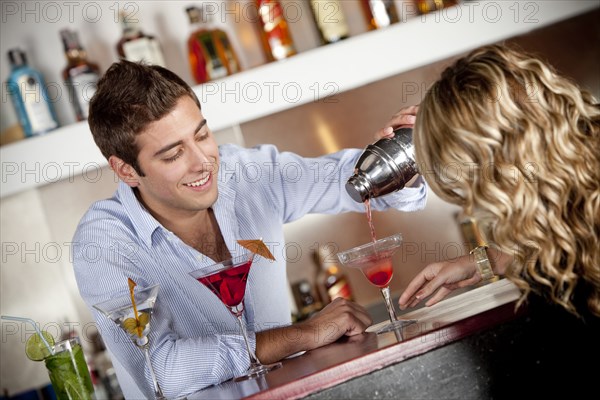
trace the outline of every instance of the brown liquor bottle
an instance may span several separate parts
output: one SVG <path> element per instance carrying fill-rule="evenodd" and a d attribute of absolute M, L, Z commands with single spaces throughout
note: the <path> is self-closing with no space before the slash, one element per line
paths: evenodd
<path fill-rule="evenodd" d="M 148 64 L 155 65 L 166 66 L 160 45 L 154 36 L 148 35 L 140 29 L 138 21 L 131 17 L 128 17 L 126 13 L 122 11 L 119 14 L 123 30 L 122 37 L 117 44 L 117 52 L 120 57 L 133 62 L 143 61 Z"/>
<path fill-rule="evenodd" d="M 370 30 L 383 28 L 395 23 L 399 22 L 397 11 L 395 6 L 393 0 L 360 0 L 367 20 L 367 24 Z"/>
<path fill-rule="evenodd" d="M 302 280 L 292 286 L 292 289 L 298 310 L 299 310 L 296 317 L 297 321 L 305 320 L 317 312 L 322 308 L 322 304 L 316 299 L 311 286 L 307 280 Z"/>
<path fill-rule="evenodd" d="M 332 248 L 326 245 L 321 245 L 313 254 L 315 262 L 320 268 L 316 281 L 319 294 L 323 305 L 327 305 L 336 298 L 340 297 L 349 300 L 353 300 L 352 291 L 347 278 L 335 260 L 335 255 Z"/>
<path fill-rule="evenodd" d="M 200 84 L 212 80 L 224 77 L 240 71 L 241 69 L 237 56 L 232 46 L 227 33 L 220 29 L 213 29 L 206 27 L 203 20 L 204 14 L 200 8 L 191 6 L 186 9 L 192 28 L 192 32 L 188 39 L 188 55 L 192 74 L 196 82 Z"/>
<path fill-rule="evenodd" d="M 255 0 L 257 8 L 260 27 L 260 33 L 264 51 L 268 61 L 272 61 L 284 59 L 296 54 L 296 52 L 287 22 L 284 15 L 282 6 L 278 0 Z"/>
<path fill-rule="evenodd" d="M 219 57 L 223 60 L 228 72 L 228 75 L 230 75 L 241 71 L 241 68 L 239 60 L 226 32 L 220 29 L 213 29 L 213 38 L 216 44 L 217 51 L 219 55 Z"/>
<path fill-rule="evenodd" d="M 96 90 L 98 80 L 100 75 L 98 66 L 88 61 L 86 52 L 80 44 L 78 37 L 76 32 L 64 28 L 60 33 L 62 40 L 67 61 L 67 65 L 63 71 L 63 78 L 69 92 L 70 99 L 76 115 L 76 120 L 81 121 L 87 119 L 88 115 L 89 102 Z"/>

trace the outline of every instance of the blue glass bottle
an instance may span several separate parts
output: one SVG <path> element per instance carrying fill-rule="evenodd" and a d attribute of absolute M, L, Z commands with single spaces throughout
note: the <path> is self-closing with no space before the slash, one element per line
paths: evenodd
<path fill-rule="evenodd" d="M 55 129 L 59 126 L 54 109 L 49 100 L 45 82 L 41 73 L 28 66 L 25 53 L 19 49 L 12 49 L 8 51 L 8 55 L 11 67 L 11 71 L 6 85 L 14 106 L 21 126 L 26 137 L 41 135 Z"/>

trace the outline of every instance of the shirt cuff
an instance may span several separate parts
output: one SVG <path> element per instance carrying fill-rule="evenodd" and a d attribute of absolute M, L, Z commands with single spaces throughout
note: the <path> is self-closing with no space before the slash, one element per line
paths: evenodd
<path fill-rule="evenodd" d="M 428 187 L 423 178 L 419 176 L 412 187 L 406 187 L 396 192 L 394 192 L 386 196 L 384 196 L 387 203 L 392 207 L 398 210 L 409 212 L 416 211 L 424 209 L 427 201 Z"/>

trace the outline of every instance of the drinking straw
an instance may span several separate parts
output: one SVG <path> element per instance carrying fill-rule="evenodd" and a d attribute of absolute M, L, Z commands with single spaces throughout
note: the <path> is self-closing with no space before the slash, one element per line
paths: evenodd
<path fill-rule="evenodd" d="M 54 355 L 54 352 L 52 348 L 49 344 L 40 330 L 37 325 L 36 322 L 29 318 L 18 317 L 2 315 L 0 318 L 2 319 L 9 320 L 24 322 L 31 324 L 36 331 L 38 335 L 42 340 L 47 349 L 50 353 L 50 354 Z"/>

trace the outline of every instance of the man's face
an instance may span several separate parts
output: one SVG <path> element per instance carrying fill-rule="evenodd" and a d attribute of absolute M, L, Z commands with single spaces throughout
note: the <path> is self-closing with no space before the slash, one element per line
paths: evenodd
<path fill-rule="evenodd" d="M 150 124 L 135 140 L 139 150 L 138 163 L 145 176 L 141 177 L 136 174 L 136 184 L 131 185 L 138 188 L 143 204 L 159 219 L 172 219 L 190 216 L 213 205 L 217 198 L 217 174 L 219 162 L 218 148 L 212 133 L 209 129 L 200 109 L 190 97 L 186 96 L 179 99 L 174 109 L 163 118 Z"/>

